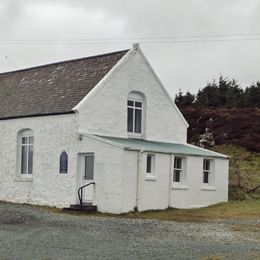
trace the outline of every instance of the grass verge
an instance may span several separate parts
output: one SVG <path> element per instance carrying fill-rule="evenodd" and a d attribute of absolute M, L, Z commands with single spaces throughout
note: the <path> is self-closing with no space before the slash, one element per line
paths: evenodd
<path fill-rule="evenodd" d="M 91 213 L 86 215 L 105 217 L 128 218 L 146 219 L 163 220 L 169 221 L 190 222 L 204 222 L 216 219 L 260 219 L 260 200 L 248 200 L 246 201 L 233 201 L 225 203 L 222 203 L 203 208 L 191 209 L 174 209 L 156 210 L 152 210 L 141 212 L 133 212 L 125 213 L 117 215 L 116 214 L 100 213 Z M 69 212 L 69 214 L 78 215 L 83 215 L 87 213 L 82 212 Z M 57 210 L 53 211 L 57 213 Z"/>

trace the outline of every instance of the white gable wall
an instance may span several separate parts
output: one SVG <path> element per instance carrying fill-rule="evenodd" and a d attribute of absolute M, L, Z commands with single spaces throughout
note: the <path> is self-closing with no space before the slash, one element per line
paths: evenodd
<path fill-rule="evenodd" d="M 121 137 L 128 137 L 127 128 L 127 100 L 128 94 L 132 91 L 138 91 L 144 94 L 146 102 L 144 129 L 144 138 L 150 140 L 174 142 L 186 142 L 187 129 L 187 125 L 178 111 L 173 105 L 157 79 L 147 64 L 145 60 L 139 51 L 130 50 L 132 51 L 126 55 L 130 56 L 125 63 L 124 63 L 112 73 L 110 78 L 102 85 L 98 86 L 85 100 L 79 108 L 79 131 L 87 132 L 96 134 Z"/>
<path fill-rule="evenodd" d="M 0 121 L 0 176 L 0 200 L 6 201 L 44 205 L 57 206 L 62 207 L 75 203 L 76 185 L 75 179 L 77 156 L 77 141 L 76 120 L 75 114 L 68 115 L 33 117 Z M 32 176 L 23 176 L 16 171 L 17 141 L 17 134 L 20 130 L 29 128 L 32 130 L 34 135 L 33 172 Z M 59 157 L 63 150 L 66 150 L 68 157 L 68 174 L 59 174 Z M 25 178 L 25 177 L 32 177 L 31 181 Z"/>

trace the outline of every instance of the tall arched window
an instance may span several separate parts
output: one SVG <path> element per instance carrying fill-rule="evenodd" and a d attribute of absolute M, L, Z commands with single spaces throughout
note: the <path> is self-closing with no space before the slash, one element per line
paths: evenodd
<path fill-rule="evenodd" d="M 143 133 L 143 129 L 144 105 L 144 100 L 143 95 L 137 92 L 130 92 L 128 96 L 127 105 L 127 129 L 128 133 L 131 133 L 139 135 Z"/>
<path fill-rule="evenodd" d="M 66 152 L 67 151 L 63 151 L 60 156 L 60 173 L 62 174 L 66 174 L 68 171 L 68 156 Z"/>
<path fill-rule="evenodd" d="M 32 174 L 33 172 L 33 152 L 34 140 L 33 131 L 30 129 L 26 129 L 19 132 L 18 133 L 18 168 L 20 173 L 23 174 Z"/>

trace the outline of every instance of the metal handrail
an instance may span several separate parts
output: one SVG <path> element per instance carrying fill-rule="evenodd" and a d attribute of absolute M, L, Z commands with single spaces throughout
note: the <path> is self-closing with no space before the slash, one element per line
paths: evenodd
<path fill-rule="evenodd" d="M 95 185 L 95 182 L 91 182 L 87 184 L 82 186 L 78 189 L 78 196 L 80 203 L 80 207 L 82 210 L 83 200 L 83 189 L 90 185 Z"/>

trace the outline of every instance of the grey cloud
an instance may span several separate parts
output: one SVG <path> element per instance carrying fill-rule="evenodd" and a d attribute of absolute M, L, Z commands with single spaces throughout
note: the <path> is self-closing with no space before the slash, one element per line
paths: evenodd
<path fill-rule="evenodd" d="M 179 35 L 216 34 L 250 33 L 259 32 L 260 24 L 260 0 L 255 0 L 246 1 L 242 0 L 160 0 L 144 0 L 140 1 L 134 0 L 113 0 L 109 1 L 105 0 L 94 1 L 86 0 L 10 0 L 2 0 L 0 4 L 0 38 L 5 39 L 56 39 L 109 38 L 144 37 L 159 37 Z M 180 88 L 194 92 L 200 87 L 204 87 L 207 81 L 222 74 L 231 78 L 235 77 L 245 86 L 253 81 L 260 80 L 259 72 L 260 62 L 260 42 L 226 42 L 192 43 L 142 44 L 141 46 L 168 90 L 173 96 Z M 84 56 L 131 47 L 129 42 L 115 44 L 77 45 L 20 45 L 1 44 L 0 49 L 9 55 L 19 67 L 24 67 L 61 60 Z M 10 70 L 13 66 L 0 56 L 0 71 Z M 40 13 L 40 17 L 34 14 L 36 11 Z M 30 9 L 33 5 L 34 9 Z"/>

